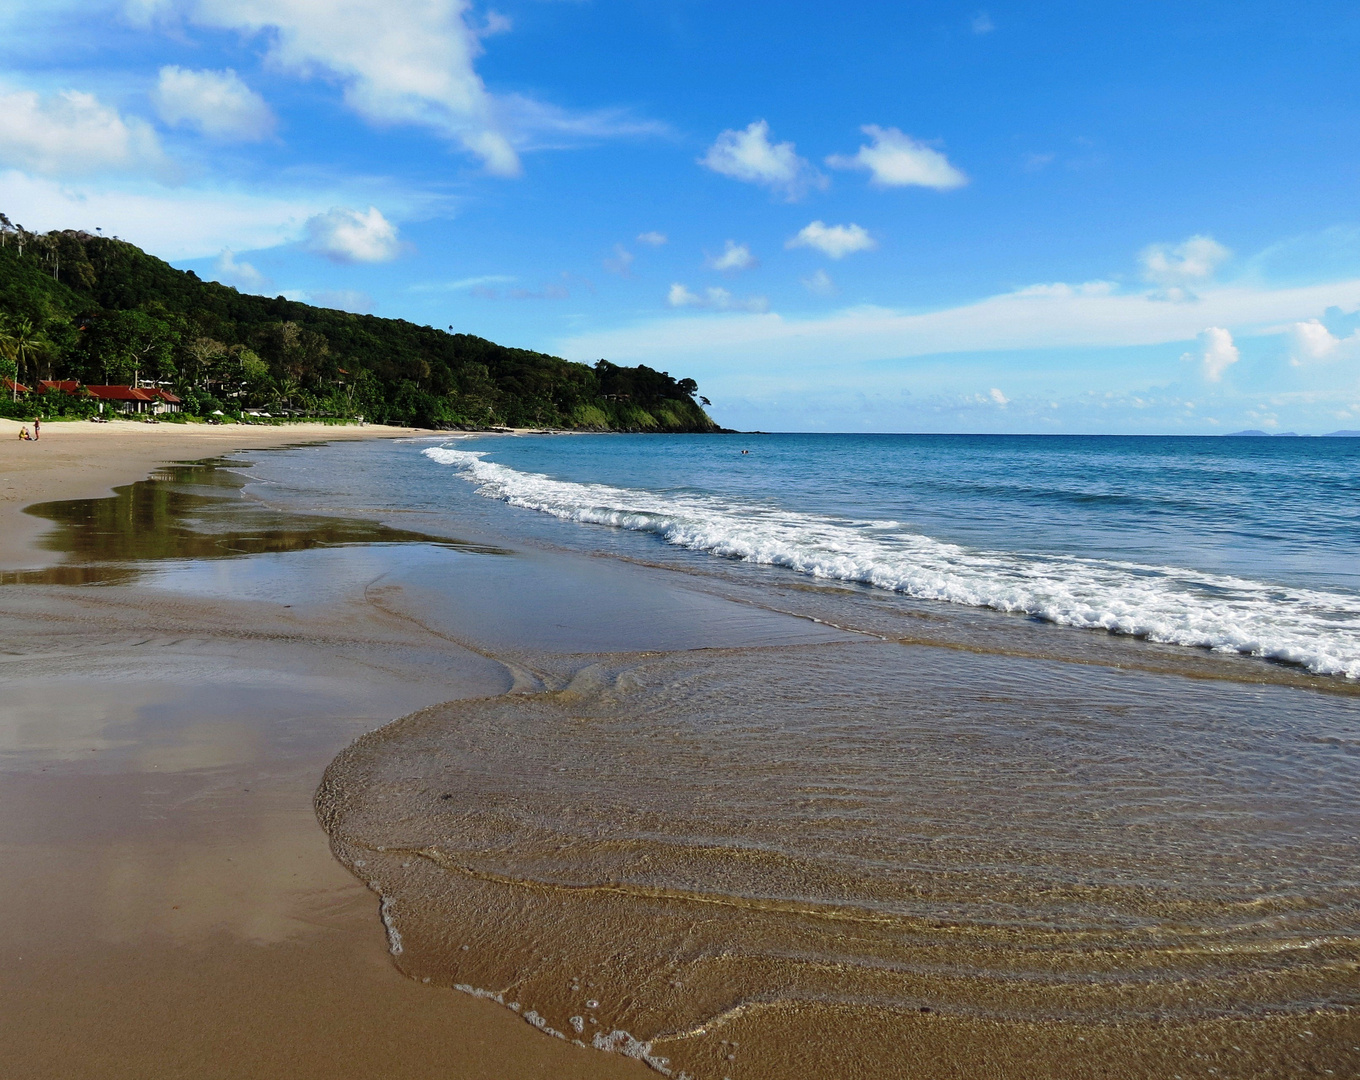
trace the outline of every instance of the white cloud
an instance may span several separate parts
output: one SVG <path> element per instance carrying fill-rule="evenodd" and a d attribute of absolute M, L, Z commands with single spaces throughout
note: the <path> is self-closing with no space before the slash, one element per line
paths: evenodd
<path fill-rule="evenodd" d="M 824 269 L 819 268 L 815 273 L 807 277 L 800 278 L 800 282 L 809 293 L 820 297 L 830 297 L 836 295 L 839 291 L 833 281 Z"/>
<path fill-rule="evenodd" d="M 1198 335 L 1200 350 L 1198 356 L 1191 353 L 1184 354 L 1182 359 L 1189 361 L 1198 360 L 1202 368 L 1202 374 L 1206 381 L 1214 383 L 1220 382 L 1227 369 L 1240 360 L 1240 352 L 1234 343 L 1232 335 L 1228 330 L 1220 327 L 1209 327 Z"/>
<path fill-rule="evenodd" d="M 522 151 L 561 149 L 612 138 L 634 138 L 672 135 L 672 129 L 663 122 L 638 118 L 626 108 L 607 108 L 584 112 L 576 112 L 516 94 L 493 98 L 495 114 L 516 149 Z"/>
<path fill-rule="evenodd" d="M 766 120 L 757 120 L 742 130 L 729 129 L 722 132 L 699 163 L 713 171 L 740 181 L 761 185 L 782 194 L 791 201 L 800 198 L 810 186 L 821 186 L 825 181 L 804 159 L 798 156 L 792 142 L 774 143 L 770 141 L 770 129 Z"/>
<path fill-rule="evenodd" d="M 1177 245 L 1159 244 L 1150 245 L 1139 255 L 1144 277 L 1149 281 L 1164 288 L 1169 299 L 1193 298 L 1187 289 L 1209 282 L 1217 269 L 1232 253 L 1209 236 L 1195 235 Z"/>
<path fill-rule="evenodd" d="M 500 274 L 488 274 L 443 282 L 414 284 L 408 287 L 410 292 L 433 292 L 456 291 L 512 282 L 516 280 L 515 276 Z"/>
<path fill-rule="evenodd" d="M 992 402 L 999 406 L 1003 407 L 1009 404 L 1009 398 L 999 389 L 994 387 L 989 390 L 989 396 Z"/>
<path fill-rule="evenodd" d="M 694 293 L 681 283 L 673 283 L 668 291 L 667 302 L 670 307 L 700 306 L 703 302 L 703 298 Z"/>
<path fill-rule="evenodd" d="M 664 246 L 669 238 L 663 233 L 656 231 L 649 231 L 639 234 L 636 238 L 638 242 L 654 247 Z"/>
<path fill-rule="evenodd" d="M 667 298 L 668 305 L 675 308 L 688 307 L 704 308 L 720 311 L 743 311 L 751 313 L 760 313 L 768 310 L 768 299 L 762 296 L 753 296 L 745 298 L 734 297 L 728 290 L 716 287 L 707 288 L 703 294 L 698 294 L 679 283 L 673 283 L 669 290 Z"/>
<path fill-rule="evenodd" d="M 0 166 L 14 167 L 51 177 L 81 177 L 110 172 L 162 172 L 167 164 L 154 131 L 146 121 L 136 117 L 124 117 L 91 94 L 68 89 L 45 98 L 32 91 L 0 92 Z"/>
<path fill-rule="evenodd" d="M 808 247 L 821 252 L 830 258 L 838 260 L 849 254 L 875 248 L 877 243 L 864 228 L 856 224 L 828 226 L 818 219 L 802 229 L 797 235 L 786 242 L 785 248 Z"/>
<path fill-rule="evenodd" d="M 1360 356 L 1360 328 L 1343 338 L 1334 335 L 1316 317 L 1308 320 L 1295 323 L 1289 330 L 1293 345 L 1291 364 L 1297 367 L 1313 362 L 1328 362 Z"/>
<path fill-rule="evenodd" d="M 106 236 L 117 235 L 165 259 L 214 258 L 227 246 L 235 250 L 256 250 L 296 241 L 306 220 L 336 202 L 335 192 L 287 192 L 215 190 L 192 187 L 167 188 L 147 182 L 135 182 L 123 187 L 60 182 L 15 171 L 0 172 L 0 208 L 32 230 L 76 228 L 93 232 L 99 226 Z"/>
<path fill-rule="evenodd" d="M 318 306 L 360 314 L 370 313 L 373 308 L 372 298 L 366 293 L 357 290 L 341 289 L 311 292 L 307 294 L 307 301 Z"/>
<path fill-rule="evenodd" d="M 231 285 L 248 292 L 260 293 L 268 287 L 268 279 L 248 262 L 238 261 L 230 248 L 224 248 L 214 264 L 214 270 L 219 281 L 224 284 Z"/>
<path fill-rule="evenodd" d="M 274 115 L 262 97 L 246 85 L 232 69 L 191 71 L 174 66 L 160 68 L 158 84 L 152 95 L 160 116 L 168 125 L 194 128 L 210 138 L 223 141 L 260 141 L 271 136 L 277 123 Z"/>
<path fill-rule="evenodd" d="M 752 268 L 759 265 L 759 261 L 752 253 L 748 245 L 744 244 L 737 244 L 730 239 L 725 242 L 724 251 L 720 255 L 707 258 L 707 265 L 712 269 L 725 272 L 737 272 Z"/>
<path fill-rule="evenodd" d="M 453 141 L 480 159 L 488 173 L 512 177 L 521 173 L 520 152 L 579 144 L 583 140 L 664 134 L 670 130 L 664 124 L 638 119 L 620 108 L 577 113 L 518 94 L 498 96 L 491 93 L 475 68 L 486 38 L 510 30 L 510 19 L 492 11 L 476 22 L 470 0 L 406 0 L 399 4 L 381 4 L 368 0 L 138 0 L 144 8 L 183 12 L 197 24 L 257 34 L 267 43 L 267 59 L 275 68 L 303 77 L 321 76 L 341 84 L 346 104 L 368 122 L 382 126 L 401 124 L 425 127 Z"/>
<path fill-rule="evenodd" d="M 143 28 L 151 26 L 156 20 L 173 7 L 174 0 L 124 0 L 121 6 L 123 16 L 133 25 Z"/>
<path fill-rule="evenodd" d="M 1034 296 L 1070 297 L 1078 296 L 1089 297 L 1113 295 L 1115 289 L 1115 282 L 1097 280 L 1074 285 L 1066 283 L 1039 283 L 1016 290 L 1014 295 L 1023 297 Z"/>
<path fill-rule="evenodd" d="M 473 66 L 482 49 L 479 32 L 468 24 L 469 0 L 410 0 L 397 8 L 367 0 L 181 0 L 195 21 L 204 25 L 267 35 L 269 61 L 279 68 L 304 76 L 323 73 L 343 83 L 345 102 L 362 117 L 377 124 L 413 124 L 427 127 L 452 139 L 480 158 L 490 173 L 509 176 L 520 173 L 519 158 L 497 114 L 497 106 Z"/>
<path fill-rule="evenodd" d="M 986 10 L 977 12 L 970 20 L 970 25 L 973 33 L 980 35 L 984 35 L 995 31 L 995 24 Z"/>
<path fill-rule="evenodd" d="M 479 37 L 485 38 L 510 32 L 513 28 L 513 20 L 508 16 L 494 10 L 488 10 L 485 15 L 483 24 L 477 31 Z"/>
<path fill-rule="evenodd" d="M 897 129 L 866 125 L 860 129 L 874 140 L 872 145 L 862 146 L 854 156 L 832 155 L 825 160 L 829 166 L 844 169 L 865 169 L 871 172 L 871 184 L 881 187 L 921 186 L 943 191 L 958 188 L 968 183 L 968 177 L 948 161 L 944 154 L 916 140 Z"/>
<path fill-rule="evenodd" d="M 774 314 L 721 319 L 667 319 L 569 338 L 557 344 L 561 356 L 612 356 L 620 362 L 675 363 L 702 354 L 714 362 L 746 362 L 763 357 L 787 365 L 822 363 L 827 354 L 865 362 L 924 356 L 1045 349 L 1112 348 L 1185 342 L 1195 339 L 1208 323 L 1235 333 L 1278 333 L 1281 326 L 1334 306 L 1354 312 L 1360 292 L 1360 278 L 1311 285 L 1276 289 L 1242 285 L 1207 288 L 1195 304 L 1168 304 L 1154 293 L 1120 293 L 1099 282 L 1092 288 L 1054 284 L 1018 290 L 935 311 L 916 312 L 871 306 L 851 307 L 821 317 L 789 318 Z"/>
<path fill-rule="evenodd" d="M 374 206 L 364 212 L 344 207 L 334 207 L 325 213 L 316 215 L 308 219 L 305 225 L 305 246 L 310 250 L 338 262 L 363 263 L 390 261 L 398 255 L 400 250 L 396 227 Z"/>
<path fill-rule="evenodd" d="M 630 275 L 635 256 L 620 244 L 615 244 L 612 255 L 603 261 L 604 268 L 609 271 L 626 277 Z"/>

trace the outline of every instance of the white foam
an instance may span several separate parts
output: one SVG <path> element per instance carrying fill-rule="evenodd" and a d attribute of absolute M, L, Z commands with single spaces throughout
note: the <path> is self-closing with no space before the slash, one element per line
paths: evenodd
<path fill-rule="evenodd" d="M 389 951 L 392 956 L 400 956 L 403 951 L 402 937 L 394 922 L 394 904 L 391 898 L 383 896 L 380 906 L 380 918 L 386 929 L 389 942 Z"/>
<path fill-rule="evenodd" d="M 667 496 L 606 485 L 574 483 L 518 471 L 484 459 L 485 452 L 438 447 L 422 451 L 430 460 L 456 468 L 486 496 L 568 520 L 652 533 L 678 547 L 785 568 L 816 577 L 862 583 L 915 597 L 1028 614 L 1057 624 L 1105 630 L 1160 642 L 1254 655 L 1301 665 L 1314 673 L 1360 678 L 1360 597 L 1337 592 L 1304 589 L 1181 568 L 1072 557 L 978 550 L 903 531 L 897 522 L 840 520 L 710 496 Z"/>

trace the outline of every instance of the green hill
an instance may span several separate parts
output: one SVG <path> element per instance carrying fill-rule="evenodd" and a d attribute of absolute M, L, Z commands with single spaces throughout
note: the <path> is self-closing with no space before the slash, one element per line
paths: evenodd
<path fill-rule="evenodd" d="M 592 366 L 413 323 L 316 307 L 286 299 L 249 295 L 178 269 L 126 242 L 72 231 L 31 234 L 15 228 L 0 214 L 0 314 L 13 357 L 16 332 L 28 322 L 35 347 L 18 357 L 20 381 L 73 378 L 88 384 L 125 384 L 137 376 L 171 385 L 191 413 L 236 412 L 249 408 L 292 411 L 312 416 L 363 416 L 377 422 L 446 427 L 537 426 L 596 430 L 698 432 L 719 430 L 696 400 L 697 384 L 644 366 L 620 367 L 603 360 Z"/>

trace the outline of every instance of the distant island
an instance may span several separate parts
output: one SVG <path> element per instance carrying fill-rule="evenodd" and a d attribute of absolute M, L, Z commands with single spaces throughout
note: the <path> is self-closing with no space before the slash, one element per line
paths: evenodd
<path fill-rule="evenodd" d="M 439 428 L 531 427 L 607 431 L 708 432 L 720 430 L 704 410 L 696 382 L 644 366 L 622 367 L 602 359 L 593 366 L 414 323 L 318 307 L 286 299 L 249 295 L 174 267 L 127 242 L 77 231 L 29 232 L 0 218 L 0 416 L 94 415 L 103 405 L 142 406 L 171 418 L 321 417 Z"/>

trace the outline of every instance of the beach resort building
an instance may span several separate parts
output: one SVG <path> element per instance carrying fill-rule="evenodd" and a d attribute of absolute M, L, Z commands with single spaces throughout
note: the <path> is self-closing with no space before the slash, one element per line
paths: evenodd
<path fill-rule="evenodd" d="M 87 386 L 83 389 L 101 402 L 101 410 L 105 404 L 124 413 L 142 414 L 146 413 L 153 414 L 181 411 L 182 400 L 174 394 L 159 388 L 143 388 L 124 385 Z"/>

